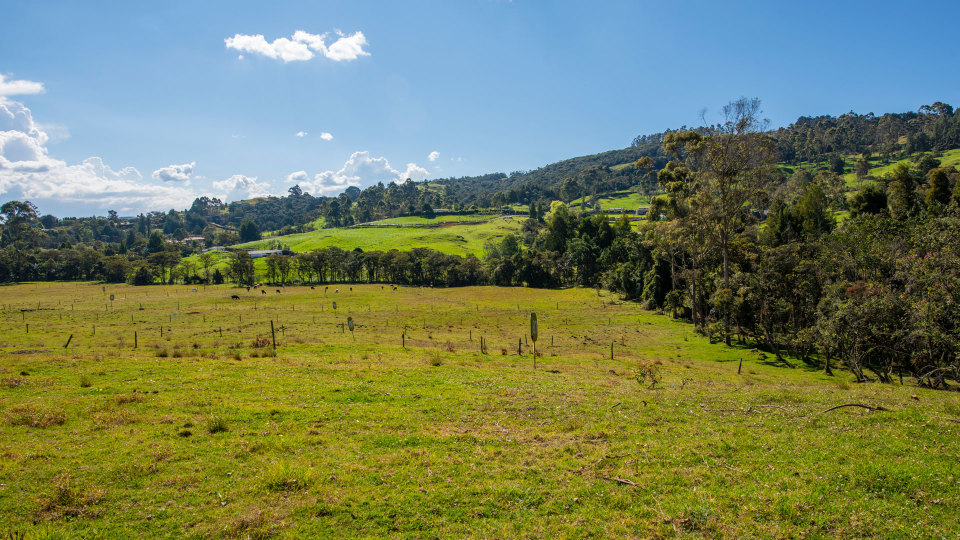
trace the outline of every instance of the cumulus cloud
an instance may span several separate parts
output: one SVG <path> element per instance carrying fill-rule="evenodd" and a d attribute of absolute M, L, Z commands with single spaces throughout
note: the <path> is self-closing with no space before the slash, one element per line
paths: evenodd
<path fill-rule="evenodd" d="M 196 162 L 186 163 L 188 164 L 176 165 L 171 165 L 155 170 L 152 174 L 152 179 L 159 180 L 166 182 L 188 182 L 193 172 Z"/>
<path fill-rule="evenodd" d="M 430 174 L 425 168 L 421 167 L 414 163 L 408 163 L 405 170 L 399 174 L 399 179 L 402 180 L 410 179 L 416 181 L 422 181 Z"/>
<path fill-rule="evenodd" d="M 308 132 L 302 131 L 300 131 L 295 134 L 298 138 L 306 137 L 304 136 L 308 135 Z"/>
<path fill-rule="evenodd" d="M 308 183 L 310 179 L 308 174 L 304 171 L 298 171 L 288 175 L 286 179 L 286 183 L 291 186 L 295 185 Z"/>
<path fill-rule="evenodd" d="M 401 171 L 393 168 L 385 157 L 371 157 L 369 151 L 358 151 L 353 153 L 340 169 L 336 171 L 326 171 L 316 174 L 311 182 L 305 171 L 299 171 L 288 175 L 287 180 L 289 185 L 299 184 L 303 190 L 316 196 L 321 195 L 336 195 L 351 186 L 361 186 L 374 184 L 378 182 L 404 181 L 408 178 L 418 181 L 426 178 L 429 174 L 427 170 L 413 163 L 408 163 L 405 169 Z"/>
<path fill-rule="evenodd" d="M 240 174 L 236 174 L 224 180 L 213 182 L 213 188 L 221 193 L 220 197 L 224 202 L 228 202 L 272 195 L 271 194 L 269 183 L 262 183 L 257 181 L 257 177 L 250 177 Z"/>
<path fill-rule="evenodd" d="M 358 31 L 350 35 L 345 35 L 337 30 L 337 39 L 328 46 L 326 42 L 328 34 L 312 34 L 298 29 L 291 38 L 281 37 L 269 42 L 260 34 L 253 35 L 237 34 L 225 40 L 226 48 L 257 54 L 286 62 L 310 60 L 316 56 L 324 57 L 337 62 L 356 60 L 359 56 L 369 56 L 369 52 L 362 50 L 367 43 L 364 33 Z"/>
<path fill-rule="evenodd" d="M 6 96 L 23 95 L 36 94 L 44 92 L 44 87 L 42 83 L 25 80 L 7 80 L 5 75 L 0 74 L 0 103 L 6 102 Z"/>
<path fill-rule="evenodd" d="M 432 162 L 436 161 L 439 158 L 440 154 L 438 151 L 432 151 L 428 156 L 428 160 Z"/>
<path fill-rule="evenodd" d="M 132 166 L 115 170 L 98 157 L 90 157 L 73 166 L 50 156 L 45 145 L 49 137 L 34 122 L 30 110 L 19 102 L 7 101 L 0 104 L 0 197 L 7 199 L 25 199 L 33 202 L 46 212 L 54 212 L 60 215 L 81 215 L 106 212 L 107 208 L 130 213 L 148 209 L 182 207 L 188 206 L 196 194 L 184 188 L 144 183 L 140 172 Z"/>
<path fill-rule="evenodd" d="M 322 132 L 320 136 L 321 139 L 325 141 L 329 141 L 333 139 L 333 135 L 331 133 L 327 132 Z"/>

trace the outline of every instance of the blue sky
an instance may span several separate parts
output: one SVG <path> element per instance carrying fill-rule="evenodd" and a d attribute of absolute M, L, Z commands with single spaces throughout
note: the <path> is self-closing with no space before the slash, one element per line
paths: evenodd
<path fill-rule="evenodd" d="M 953 66 L 960 48 L 952 30 L 953 2 L 642 2 L 453 1 L 401 2 L 74 2 L 6 0 L 0 24 L 0 199 L 31 199 L 44 211 L 63 216 L 185 208 L 199 194 L 234 199 L 270 193 L 281 194 L 296 182 L 313 194 L 336 194 L 346 187 L 404 178 L 424 179 L 531 169 L 566 158 L 625 147 L 639 134 L 699 123 L 702 110 L 711 122 L 722 105 L 741 96 L 759 97 L 773 126 L 788 124 L 801 115 L 907 111 L 938 100 L 960 106 L 960 71 Z"/>

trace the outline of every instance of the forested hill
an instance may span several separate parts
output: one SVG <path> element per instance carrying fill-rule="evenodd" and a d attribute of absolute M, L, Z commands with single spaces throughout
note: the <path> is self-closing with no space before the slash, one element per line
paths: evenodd
<path fill-rule="evenodd" d="M 614 191 L 643 183 L 646 174 L 633 168 L 632 163 L 645 156 L 656 158 L 663 156 L 659 143 L 662 133 L 648 138 L 638 137 L 634 144 L 627 148 L 574 158 L 547 165 L 531 171 L 517 171 L 508 175 L 500 173 L 466 177 L 431 180 L 428 184 L 445 186 L 447 195 L 466 204 L 476 204 L 481 207 L 490 205 L 495 194 L 502 193 L 505 203 L 526 203 L 540 199 L 564 198 L 563 185 L 566 180 L 594 176 L 602 182 L 589 182 L 601 191 Z"/>
<path fill-rule="evenodd" d="M 353 185 L 336 197 L 314 197 L 293 185 L 287 195 L 226 203 L 215 198 L 199 197 L 188 209 L 151 212 L 133 219 L 122 219 L 113 212 L 106 218 L 58 218 L 50 215 L 39 218 L 44 230 L 42 247 L 53 248 L 62 245 L 101 243 L 145 246 L 151 230 L 159 229 L 169 238 L 203 237 L 205 245 L 228 244 L 257 237 L 260 231 L 301 232 L 317 226 L 336 227 L 400 216 L 433 214 L 434 209 L 443 208 L 466 212 L 503 209 L 508 204 L 534 204 L 541 209 L 555 200 L 570 201 L 629 189 L 649 197 L 663 192 L 655 173 L 668 162 L 661 143 L 667 135 L 686 132 L 690 128 L 682 127 L 667 132 L 638 136 L 628 148 L 569 159 L 533 170 L 413 182 L 381 182 L 361 190 Z M 838 116 L 801 117 L 789 126 L 763 132 L 775 148 L 776 159 L 781 165 L 794 166 L 804 162 L 809 170 L 827 166 L 836 173 L 849 172 L 851 162 L 866 166 L 872 158 L 883 164 L 927 152 L 960 148 L 960 115 L 948 104 L 936 102 L 911 112 L 878 115 L 849 113 Z M 692 129 L 708 136 L 717 126 Z M 786 177 L 782 176 L 771 181 L 786 186 Z M 642 158 L 649 158 L 641 168 L 633 166 Z M 251 235 L 238 234 L 245 223 Z"/>
<path fill-rule="evenodd" d="M 872 113 L 862 114 L 851 112 L 836 116 L 801 117 L 788 126 L 769 131 L 767 135 L 775 141 L 779 163 L 792 166 L 804 162 L 828 162 L 843 155 L 875 155 L 887 160 L 927 151 L 960 148 L 960 117 L 948 103 L 936 102 L 920 107 L 917 112 L 889 113 L 878 116 Z M 656 179 L 645 171 L 630 166 L 643 156 L 654 158 L 653 168 L 660 169 L 667 161 L 660 144 L 666 133 L 687 131 L 686 126 L 668 132 L 637 136 L 630 147 L 566 160 L 529 171 L 517 171 L 509 175 L 498 173 L 479 176 L 432 180 L 427 184 L 445 186 L 446 196 L 466 205 L 475 204 L 481 207 L 503 203 L 526 203 L 541 199 L 558 199 L 569 200 L 585 195 L 615 191 L 631 187 L 647 190 L 656 189 Z M 704 134 L 716 128 L 712 126 L 693 129 Z"/>

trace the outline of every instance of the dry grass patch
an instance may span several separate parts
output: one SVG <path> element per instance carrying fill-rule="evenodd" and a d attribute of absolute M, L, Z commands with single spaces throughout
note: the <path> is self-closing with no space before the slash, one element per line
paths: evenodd
<path fill-rule="evenodd" d="M 39 502 L 41 516 L 47 519 L 54 519 L 86 516 L 91 517 L 96 515 L 86 508 L 97 503 L 104 497 L 104 490 L 93 489 L 74 479 L 67 473 L 63 473 L 55 478 L 53 488 L 50 493 L 40 497 Z"/>
<path fill-rule="evenodd" d="M 13 407 L 6 413 L 6 417 L 9 424 L 13 426 L 26 426 L 36 428 L 45 428 L 57 425 L 63 425 L 66 421 L 66 414 L 60 408 L 41 408 L 30 405 L 18 405 Z"/>

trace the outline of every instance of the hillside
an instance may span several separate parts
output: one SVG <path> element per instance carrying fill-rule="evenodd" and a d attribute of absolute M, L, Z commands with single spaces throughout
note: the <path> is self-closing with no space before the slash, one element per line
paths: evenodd
<path fill-rule="evenodd" d="M 295 252 L 302 252 L 334 246 L 346 250 L 360 249 L 364 251 L 388 251 L 393 248 L 403 251 L 418 247 L 428 248 L 452 255 L 464 256 L 469 255 L 482 256 L 485 241 L 498 239 L 509 233 L 518 233 L 524 217 L 488 216 L 440 216 L 432 219 L 415 217 L 389 219 L 358 226 L 314 230 L 309 232 L 269 238 L 259 241 L 240 244 L 233 247 L 244 249 L 271 249 L 278 243 Z"/>

